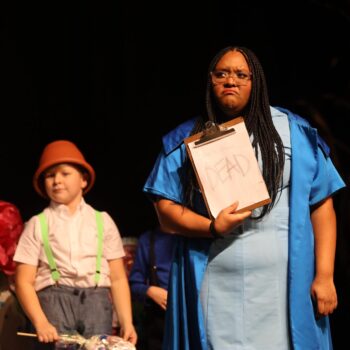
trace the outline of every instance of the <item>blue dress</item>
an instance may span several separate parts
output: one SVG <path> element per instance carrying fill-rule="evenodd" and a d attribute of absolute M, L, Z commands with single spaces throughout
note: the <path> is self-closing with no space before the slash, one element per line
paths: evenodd
<path fill-rule="evenodd" d="M 305 120 L 287 110 L 271 108 L 273 119 L 285 144 L 287 158 L 280 202 L 260 224 L 248 220 L 240 232 L 220 242 L 209 239 L 193 239 L 184 237 L 179 240 L 170 279 L 164 349 L 190 350 L 211 349 L 263 349 L 262 343 L 267 349 L 287 349 L 292 344 L 293 349 L 332 349 L 328 316 L 319 320 L 315 318 L 310 292 L 310 288 L 314 275 L 314 240 L 310 215 L 310 207 L 344 187 L 344 183 L 335 169 L 329 156 L 329 149 Z M 190 120 L 163 137 L 163 149 L 144 187 L 145 193 L 172 200 L 178 203 L 185 203 L 180 179 L 184 174 L 185 149 L 182 139 L 188 136 L 194 124 L 194 120 Z M 195 209 L 199 214 L 207 215 L 203 200 L 198 193 Z M 289 121 L 290 138 L 286 125 L 278 125 L 277 120 L 286 121 L 286 115 Z M 288 163 L 288 138 L 291 146 L 290 173 Z M 220 319 L 220 326 L 215 326 L 216 318 Z"/>
<path fill-rule="evenodd" d="M 282 139 L 285 150 L 285 164 L 283 178 L 283 183 L 280 189 L 280 197 L 272 212 L 265 216 L 262 221 L 247 220 L 242 226 L 224 239 L 214 240 L 210 247 L 207 266 L 202 285 L 200 297 L 203 309 L 203 313 L 208 345 L 208 349 L 230 350 L 235 349 L 253 349 L 290 350 L 288 326 L 287 288 L 288 252 L 289 187 L 291 150 L 288 119 L 286 115 L 278 115 L 273 118 L 274 124 Z M 256 209 L 253 215 L 260 211 Z"/>

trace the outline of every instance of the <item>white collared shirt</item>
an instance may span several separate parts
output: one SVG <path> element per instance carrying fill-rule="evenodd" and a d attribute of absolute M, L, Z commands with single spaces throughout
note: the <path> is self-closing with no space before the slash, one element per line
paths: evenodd
<path fill-rule="evenodd" d="M 50 246 L 59 272 L 61 276 L 58 283 L 63 285 L 86 288 L 95 286 L 96 259 L 97 253 L 97 234 L 96 211 L 82 199 L 81 203 L 74 214 L 70 216 L 67 206 L 51 202 L 49 207 L 44 209 L 44 213 L 47 220 Z M 14 256 L 14 261 L 31 265 L 38 267 L 35 285 L 37 291 L 54 284 L 49 267 L 47 258 L 43 246 L 41 228 L 37 214 L 26 223 Z M 108 261 L 126 256 L 125 255 L 122 242 L 118 228 L 108 213 L 102 212 L 104 232 L 103 249 L 101 264 L 101 276 L 99 286 L 110 286 Z"/>

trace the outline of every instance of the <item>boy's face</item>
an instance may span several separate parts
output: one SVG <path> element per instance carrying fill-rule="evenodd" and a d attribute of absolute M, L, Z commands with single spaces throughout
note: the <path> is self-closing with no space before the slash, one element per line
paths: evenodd
<path fill-rule="evenodd" d="M 59 204 L 64 204 L 68 206 L 80 203 L 82 197 L 83 189 L 87 186 L 87 182 L 82 173 L 74 166 L 67 164 L 59 164 L 52 167 L 45 171 L 44 175 L 44 179 L 45 189 L 48 196 L 51 200 Z"/>

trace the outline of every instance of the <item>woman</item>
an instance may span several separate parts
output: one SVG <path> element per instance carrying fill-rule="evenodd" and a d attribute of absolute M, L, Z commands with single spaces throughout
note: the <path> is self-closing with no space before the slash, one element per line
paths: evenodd
<path fill-rule="evenodd" d="M 179 241 L 176 257 L 173 263 L 169 292 L 164 349 L 279 349 L 332 349 L 328 316 L 337 307 L 337 297 L 333 276 L 336 235 L 336 219 L 331 196 L 344 185 L 329 156 L 329 149 L 311 126 L 303 119 L 287 110 L 270 107 L 263 69 L 253 52 L 244 47 L 226 47 L 216 55 L 209 66 L 206 99 L 206 116 L 185 122 L 163 138 L 163 148 L 144 187 L 144 192 L 151 195 L 163 230 L 184 236 Z M 222 209 L 213 222 L 209 218 L 183 143 L 185 137 L 203 130 L 206 120 L 221 123 L 239 116 L 244 118 L 272 202 L 256 210 L 236 213 L 237 203 Z"/>

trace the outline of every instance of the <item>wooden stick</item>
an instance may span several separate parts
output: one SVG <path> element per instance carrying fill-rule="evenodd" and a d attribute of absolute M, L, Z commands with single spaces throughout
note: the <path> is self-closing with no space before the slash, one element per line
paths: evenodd
<path fill-rule="evenodd" d="M 17 335 L 22 336 L 33 337 L 37 337 L 37 334 L 32 333 L 18 332 L 17 331 Z"/>
<path fill-rule="evenodd" d="M 58 336 L 62 340 L 70 341 L 72 342 L 81 345 L 87 340 L 81 336 L 81 339 L 73 335 L 63 334 L 62 336 L 62 334 Z M 33 337 L 37 337 L 37 334 L 33 333 L 19 332 L 17 332 L 17 335 L 22 336 Z"/>

